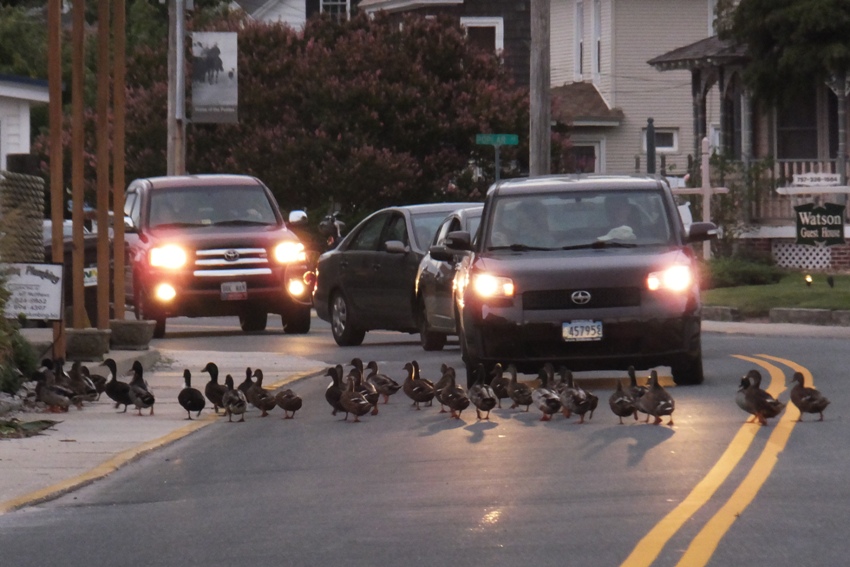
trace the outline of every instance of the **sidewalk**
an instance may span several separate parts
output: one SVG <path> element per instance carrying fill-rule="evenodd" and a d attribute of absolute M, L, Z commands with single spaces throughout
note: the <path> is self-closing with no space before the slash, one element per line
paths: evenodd
<path fill-rule="evenodd" d="M 264 352 L 227 353 L 208 351 L 172 351 L 159 349 L 147 351 L 113 351 L 109 353 L 121 369 L 128 369 L 134 360 L 140 359 L 146 368 L 145 376 L 156 396 L 155 415 L 149 418 L 147 409 L 140 418 L 132 407 L 125 414 L 118 412 L 105 394 L 100 401 L 85 404 L 81 411 L 73 407 L 66 413 L 58 414 L 23 412 L 12 415 L 24 422 L 45 419 L 61 422 L 41 435 L 22 439 L 0 439 L 0 514 L 53 498 L 99 479 L 144 454 L 215 422 L 217 418 L 208 402 L 200 417 L 189 422 L 186 411 L 177 403 L 177 395 L 183 387 L 183 370 L 188 367 L 192 373 L 192 386 L 202 391 L 210 376 L 200 370 L 211 360 L 219 366 L 221 384 L 227 372 L 232 374 L 237 384 L 244 379 L 246 366 L 261 367 L 264 372 L 264 386 L 268 389 L 275 389 L 295 380 L 324 370 L 324 362 Z M 105 374 L 109 371 L 97 363 L 86 363 L 92 372 Z"/>
<path fill-rule="evenodd" d="M 23 421 L 47 419 L 63 422 L 39 436 L 22 439 L 0 439 L 0 514 L 53 498 L 99 479 L 144 454 L 215 422 L 217 418 L 208 404 L 198 419 L 188 422 L 186 412 L 177 404 L 177 396 L 183 385 L 182 371 L 188 367 L 192 373 L 193 386 L 202 391 L 210 376 L 200 370 L 211 360 L 219 366 L 221 384 L 227 372 L 232 374 L 237 384 L 243 380 L 246 366 L 261 367 L 265 375 L 265 388 L 274 389 L 300 378 L 324 371 L 326 364 L 320 361 L 265 352 L 174 351 L 162 349 L 146 351 L 113 351 L 108 354 L 116 360 L 121 374 L 125 373 L 135 359 L 139 359 L 146 368 L 145 375 L 156 395 L 155 415 L 138 417 L 132 408 L 126 414 L 117 412 L 106 396 L 97 402 L 86 404 L 82 410 L 72 408 L 65 414 L 21 413 L 14 416 Z M 759 322 L 728 322 L 703 320 L 703 332 L 772 336 L 850 338 L 850 327 L 837 327 Z M 31 341 L 45 337 L 43 330 L 27 330 Z M 106 373 L 107 369 L 94 363 L 86 363 L 93 372 Z"/>

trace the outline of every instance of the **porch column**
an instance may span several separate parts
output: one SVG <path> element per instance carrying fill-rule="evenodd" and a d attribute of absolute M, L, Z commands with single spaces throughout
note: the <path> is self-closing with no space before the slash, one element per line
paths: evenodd
<path fill-rule="evenodd" d="M 702 72 L 699 68 L 691 69 L 692 83 L 693 116 L 694 156 L 694 163 L 697 163 L 701 155 L 701 141 L 705 134 L 704 130 L 705 126 L 705 98 L 703 94 L 702 81 Z"/>
<path fill-rule="evenodd" d="M 741 108 L 741 145 L 743 166 L 745 171 L 749 170 L 751 160 L 753 153 L 752 130 L 752 115 L 751 98 L 749 92 L 745 89 L 740 96 Z M 748 199 L 748 206 L 744 207 L 742 212 L 745 222 L 750 223 L 753 217 L 753 208 L 754 204 L 752 194 Z"/>

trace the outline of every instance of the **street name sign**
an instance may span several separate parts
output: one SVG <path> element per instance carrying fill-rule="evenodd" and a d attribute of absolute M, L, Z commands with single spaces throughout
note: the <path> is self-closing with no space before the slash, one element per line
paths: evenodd
<path fill-rule="evenodd" d="M 519 142 L 518 135 L 514 134 L 476 134 L 476 144 L 483 145 L 492 145 L 496 146 L 507 145 L 518 145 Z"/>

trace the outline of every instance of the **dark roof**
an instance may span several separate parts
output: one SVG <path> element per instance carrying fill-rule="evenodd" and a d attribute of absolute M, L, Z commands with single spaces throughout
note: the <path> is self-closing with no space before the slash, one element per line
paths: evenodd
<path fill-rule="evenodd" d="M 661 71 L 680 69 L 690 69 L 708 66 L 714 66 L 744 61 L 747 57 L 746 46 L 734 43 L 728 40 L 723 40 L 716 36 L 712 36 L 688 45 L 680 47 L 652 59 L 647 62 Z"/>
<path fill-rule="evenodd" d="M 37 79 L 18 75 L 0 74 L 0 82 L 14 83 L 24 85 L 39 87 L 48 87 L 48 81 L 43 79 Z"/>
<path fill-rule="evenodd" d="M 622 110 L 618 108 L 610 108 L 594 85 L 589 82 L 574 82 L 551 88 L 550 93 L 552 108 L 552 118 L 560 123 L 577 126 L 618 126 L 624 116 Z"/>

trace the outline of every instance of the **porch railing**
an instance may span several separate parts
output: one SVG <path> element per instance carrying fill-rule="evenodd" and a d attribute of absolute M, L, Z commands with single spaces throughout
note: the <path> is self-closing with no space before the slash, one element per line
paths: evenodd
<path fill-rule="evenodd" d="M 760 224 L 771 225 L 789 224 L 794 222 L 794 206 L 822 198 L 815 188 L 811 194 L 781 195 L 774 190 L 762 192 L 757 199 L 750 203 L 752 219 Z M 794 174 L 815 173 L 837 173 L 837 160 L 776 160 L 773 167 L 774 187 L 782 187 L 791 185 Z M 843 202 L 843 196 L 834 194 L 827 197 L 833 202 Z M 849 211 L 845 211 L 845 218 L 850 218 L 846 215 Z M 850 173 L 850 167 L 847 167 L 847 173 Z"/>

